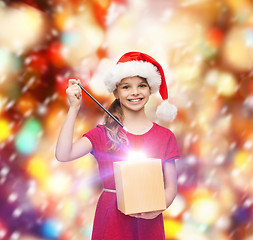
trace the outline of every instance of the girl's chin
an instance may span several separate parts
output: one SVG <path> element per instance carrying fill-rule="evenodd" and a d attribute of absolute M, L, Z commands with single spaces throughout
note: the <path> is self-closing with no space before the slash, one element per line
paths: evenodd
<path fill-rule="evenodd" d="M 141 104 L 137 105 L 125 105 L 124 108 L 128 110 L 136 112 L 140 111 L 144 109 L 144 106 Z"/>

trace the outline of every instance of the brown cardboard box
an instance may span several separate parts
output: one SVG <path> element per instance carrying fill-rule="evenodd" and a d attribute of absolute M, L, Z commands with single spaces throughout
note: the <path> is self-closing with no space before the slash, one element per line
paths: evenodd
<path fill-rule="evenodd" d="M 163 176 L 161 160 L 159 159 L 149 159 L 130 161 L 114 162 L 114 173 L 116 188 L 117 199 L 117 203 L 118 209 L 126 215 L 131 214 L 145 212 L 162 210 L 166 209 L 166 204 L 165 197 Z"/>

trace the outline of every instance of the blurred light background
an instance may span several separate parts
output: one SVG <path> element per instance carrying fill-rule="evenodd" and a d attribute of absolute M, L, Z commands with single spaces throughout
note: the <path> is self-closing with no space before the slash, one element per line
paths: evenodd
<path fill-rule="evenodd" d="M 86 240 L 90 239 L 96 202 L 101 190 L 96 161 L 89 155 L 70 163 L 58 163 L 54 156 L 54 151 L 58 134 L 68 109 L 65 91 L 69 77 L 78 77 L 84 86 L 106 107 L 112 102 L 113 97 L 107 93 L 102 82 L 102 76 L 117 60 L 124 52 L 134 50 L 146 52 L 158 60 L 165 70 L 170 91 L 170 99 L 180 110 L 174 123 L 159 122 L 155 117 L 154 111 L 161 100 L 158 95 L 152 96 L 147 107 L 147 114 L 151 120 L 171 129 L 177 137 L 182 157 L 177 163 L 178 173 L 178 195 L 171 207 L 163 213 L 167 240 L 253 240 L 253 61 L 253 2 L 249 0 L 49 0 L 1 0 L 0 5 L 0 240 L 36 240 L 45 239 L 74 240 Z M 83 103 L 76 123 L 75 140 L 102 121 L 104 112 L 84 94 Z"/>

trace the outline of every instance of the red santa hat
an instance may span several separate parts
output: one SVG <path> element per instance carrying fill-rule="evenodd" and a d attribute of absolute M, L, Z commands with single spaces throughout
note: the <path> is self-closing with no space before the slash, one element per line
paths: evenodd
<path fill-rule="evenodd" d="M 123 55 L 118 61 L 116 65 L 109 70 L 105 76 L 104 81 L 107 88 L 109 92 L 113 92 L 116 88 L 117 84 L 119 84 L 122 79 L 128 77 L 139 76 L 145 78 L 151 89 L 151 93 L 159 92 L 163 100 L 163 101 L 157 108 L 156 114 L 158 118 L 164 121 L 173 121 L 177 114 L 177 107 L 169 103 L 168 98 L 168 92 L 164 72 L 161 66 L 155 59 L 148 55 L 144 53 L 138 52 L 128 52 Z"/>

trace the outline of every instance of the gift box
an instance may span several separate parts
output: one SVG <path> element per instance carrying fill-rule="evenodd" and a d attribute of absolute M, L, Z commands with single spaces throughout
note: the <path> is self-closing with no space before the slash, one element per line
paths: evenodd
<path fill-rule="evenodd" d="M 162 164 L 160 159 L 152 159 L 144 159 L 133 161 L 128 161 L 114 162 L 113 166 L 114 168 L 114 173 L 116 189 L 117 201 L 117 206 L 120 211 L 127 215 L 131 214 L 154 211 L 162 210 L 166 210 L 166 204 L 164 188 L 164 181 L 163 177 Z"/>

